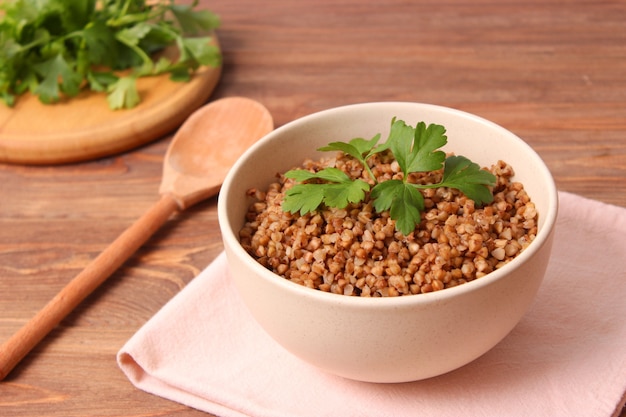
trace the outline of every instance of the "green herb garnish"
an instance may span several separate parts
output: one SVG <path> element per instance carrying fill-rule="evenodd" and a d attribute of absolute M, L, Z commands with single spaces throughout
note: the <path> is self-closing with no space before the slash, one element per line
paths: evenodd
<path fill-rule="evenodd" d="M 139 77 L 169 73 L 174 81 L 187 81 L 200 65 L 217 66 L 222 62 L 219 48 L 211 43 L 211 36 L 194 37 L 200 32 L 215 29 L 219 24 L 219 18 L 208 10 L 195 10 L 197 3 L 178 5 L 172 0 L 151 1 L 136 0 L 0 0 L 0 97 L 8 106 L 13 106 L 17 96 L 28 91 L 45 103 L 54 103 L 64 97 L 74 97 L 84 88 L 108 94 L 108 101 L 110 109 L 133 108 L 140 100 L 135 81 Z M 164 57 L 155 62 L 151 57 L 163 48 L 176 45 L 180 56 L 175 63 Z M 121 70 L 131 70 L 128 75 L 118 75 Z"/>
<path fill-rule="evenodd" d="M 490 203 L 493 199 L 493 195 L 489 187 L 494 187 L 496 180 L 495 176 L 464 156 L 447 156 L 441 149 L 447 142 L 444 126 L 419 122 L 415 128 L 402 121 L 393 118 L 389 136 L 384 144 L 378 145 L 380 133 L 369 141 L 358 137 L 347 142 L 334 142 L 318 150 L 325 151 L 341 151 L 359 161 L 374 183 L 373 187 L 366 181 L 359 179 L 354 180 L 338 168 L 326 168 L 314 173 L 303 169 L 289 170 L 284 176 L 300 182 L 286 191 L 282 207 L 284 211 L 303 214 L 317 210 L 321 205 L 343 209 L 350 203 L 358 203 L 364 201 L 368 193 L 376 212 L 389 211 L 391 218 L 396 221 L 396 229 L 406 236 L 421 222 L 421 213 L 424 209 L 424 199 L 419 189 L 444 187 L 457 189 L 478 204 Z M 372 172 L 367 162 L 371 156 L 389 149 L 403 173 L 402 179 L 394 179 L 378 182 Z M 409 173 L 437 171 L 443 168 L 442 180 L 435 184 L 416 184 L 408 182 Z"/>

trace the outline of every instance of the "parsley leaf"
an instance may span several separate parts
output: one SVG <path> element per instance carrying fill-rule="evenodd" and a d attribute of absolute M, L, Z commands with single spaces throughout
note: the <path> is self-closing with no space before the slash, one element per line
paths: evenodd
<path fill-rule="evenodd" d="M 298 181 L 317 180 L 321 180 L 325 183 L 296 184 L 286 192 L 286 197 L 283 203 L 283 209 L 290 212 L 299 212 L 303 214 L 316 210 L 323 203 L 330 207 L 344 208 L 350 203 L 356 203 L 362 201 L 365 196 L 365 192 L 370 190 L 369 184 L 362 180 L 353 180 L 346 174 L 342 171 L 336 168 L 326 168 L 316 173 L 312 173 L 305 170 L 292 170 L 285 173 L 285 177 L 295 179 Z"/>
<path fill-rule="evenodd" d="M 425 172 L 438 170 L 442 167 L 446 156 L 444 152 L 436 150 L 447 144 L 447 138 L 445 135 L 445 128 L 440 125 L 430 124 L 427 128 L 424 122 L 418 123 L 415 129 L 404 122 L 400 120 L 393 122 L 388 141 L 390 148 L 400 167 L 405 174 L 412 172 Z"/>
<path fill-rule="evenodd" d="M 72 69 L 60 53 L 54 57 L 46 61 L 40 63 L 34 66 L 37 73 L 44 77 L 34 91 L 44 103 L 52 103 L 60 100 L 60 90 L 70 96 L 75 96 L 80 91 L 80 84 L 82 77 Z"/>
<path fill-rule="evenodd" d="M 322 203 L 324 199 L 324 188 L 318 186 L 318 184 L 297 184 L 286 192 L 286 195 L 283 204 L 283 210 L 293 213 L 300 212 L 301 215 L 315 211 Z"/>
<path fill-rule="evenodd" d="M 479 165 L 462 156 L 451 156 L 446 159 L 443 177 L 442 181 L 436 186 L 454 188 L 462 192 L 469 198 L 473 200 L 478 204 L 490 203 L 493 199 L 493 196 L 488 187 L 495 185 L 496 177 L 486 170 L 481 169 Z"/>
<path fill-rule="evenodd" d="M 210 30 L 219 26 L 219 20 L 216 15 L 207 10 L 194 11 L 192 5 L 174 5 L 171 6 L 171 10 L 181 26 L 185 28 L 189 33 L 196 34 L 203 30 L 206 31 Z"/>
<path fill-rule="evenodd" d="M 361 201 L 364 197 L 365 191 L 369 191 L 369 184 L 362 180 L 358 180 L 354 181 L 351 181 L 334 184 L 330 184 L 325 188 L 324 199 L 324 203 L 329 206 L 339 208 L 345 208 L 350 203 L 355 203 Z"/>
<path fill-rule="evenodd" d="M 219 65 L 218 55 L 216 53 L 217 48 L 213 46 L 209 45 L 210 38 L 188 38 L 190 39 L 181 38 L 181 54 L 180 61 L 186 63 L 190 67 L 195 68 L 200 65 L 215 66 Z"/>
<path fill-rule="evenodd" d="M 368 140 L 361 138 L 354 138 L 347 143 L 343 142 L 331 142 L 327 146 L 317 149 L 320 151 L 338 151 L 343 152 L 351 156 L 361 163 L 368 173 L 371 179 L 375 181 L 375 178 L 366 161 L 375 153 L 380 151 L 381 147 L 375 147 L 380 139 L 381 135 L 377 134 L 372 139 Z"/>
<path fill-rule="evenodd" d="M 372 139 L 368 140 L 361 138 L 354 138 L 347 143 L 343 142 L 330 142 L 327 146 L 319 148 L 320 151 L 340 151 L 348 154 L 361 162 L 365 162 L 371 154 L 372 151 L 380 139 L 381 135 L 377 134 Z"/>
<path fill-rule="evenodd" d="M 420 212 L 424 210 L 424 199 L 422 195 L 414 185 L 406 183 L 400 180 L 387 180 L 376 185 L 372 190 L 370 197 L 374 200 L 373 205 L 377 212 L 390 211 L 390 217 L 396 221 L 396 228 L 406 235 L 410 233 L 421 220 Z"/>
<path fill-rule="evenodd" d="M 110 108 L 113 109 L 131 108 L 136 106 L 141 101 L 136 87 L 136 79 L 133 77 L 127 76 L 129 77 L 122 77 L 118 79 L 114 83 L 110 84 L 107 90 L 109 94 L 107 100 Z"/>

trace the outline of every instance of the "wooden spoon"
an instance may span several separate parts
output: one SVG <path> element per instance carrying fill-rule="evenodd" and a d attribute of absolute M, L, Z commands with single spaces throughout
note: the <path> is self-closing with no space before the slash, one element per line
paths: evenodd
<path fill-rule="evenodd" d="M 4 379 L 13 368 L 65 317 L 85 298 L 101 284 L 137 250 L 176 212 L 217 194 L 227 172 L 240 154 L 260 138 L 273 129 L 272 117 L 262 105 L 252 100 L 239 97 L 219 99 L 204 106 L 191 115 L 176 134 L 165 156 L 162 182 L 159 192 L 162 198 L 138 220 L 124 232 L 88 266 L 62 289 L 44 308 L 0 347 L 0 380 Z"/>

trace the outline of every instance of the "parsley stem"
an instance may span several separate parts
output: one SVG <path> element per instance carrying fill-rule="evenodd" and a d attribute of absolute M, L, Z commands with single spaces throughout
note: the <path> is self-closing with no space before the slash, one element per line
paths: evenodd
<path fill-rule="evenodd" d="M 127 41 L 122 37 L 118 36 L 116 39 L 131 49 L 141 58 L 144 63 L 144 67 L 151 69 L 154 65 L 152 60 L 150 56 L 142 49 L 135 44 Z"/>
<path fill-rule="evenodd" d="M 368 162 L 367 164 L 365 160 L 363 164 L 363 165 L 369 176 L 373 181 L 375 186 L 378 183 L 376 178 L 370 168 Z"/>

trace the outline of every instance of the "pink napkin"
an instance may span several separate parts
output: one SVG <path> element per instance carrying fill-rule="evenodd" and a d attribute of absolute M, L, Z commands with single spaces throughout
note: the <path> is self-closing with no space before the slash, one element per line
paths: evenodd
<path fill-rule="evenodd" d="M 510 335 L 485 355 L 462 368 L 442 376 L 412 383 L 394 384 L 376 384 L 356 382 L 327 374 L 297 359 L 278 345 L 261 330 L 241 302 L 230 281 L 225 256 L 221 255 L 135 334 L 118 353 L 119 366 L 135 386 L 150 393 L 220 416 L 316 417 L 327 416 L 515 416 L 617 416 L 623 406 L 626 386 L 626 209 L 561 192 L 561 205 L 551 263 L 535 304 Z"/>

